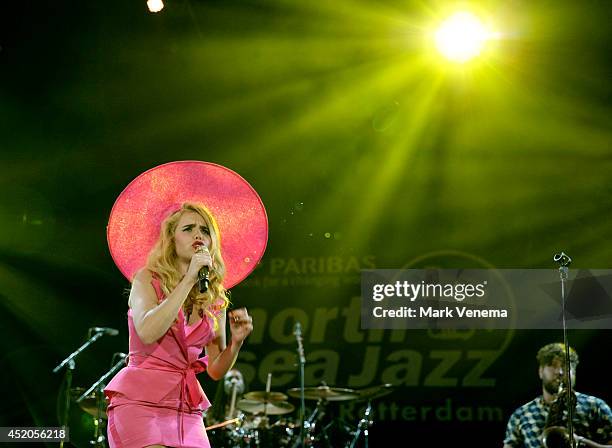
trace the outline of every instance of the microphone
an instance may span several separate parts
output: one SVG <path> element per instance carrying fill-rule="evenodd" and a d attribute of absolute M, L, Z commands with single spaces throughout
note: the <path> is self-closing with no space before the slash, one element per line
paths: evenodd
<path fill-rule="evenodd" d="M 555 262 L 559 263 L 561 266 L 566 267 L 570 265 L 572 261 L 572 260 L 568 255 L 563 252 L 554 255 L 553 260 Z"/>
<path fill-rule="evenodd" d="M 200 269 L 198 273 L 199 291 L 200 293 L 204 293 L 208 290 L 209 284 L 209 266 L 205 266 Z M 198 247 L 198 252 L 202 253 L 208 250 L 206 246 L 202 245 Z"/>
<path fill-rule="evenodd" d="M 115 336 L 119 334 L 119 332 L 117 329 L 106 327 L 93 327 L 88 330 L 91 332 L 99 333 L 103 333 L 110 336 Z"/>
<path fill-rule="evenodd" d="M 205 293 L 208 289 L 209 285 L 209 266 L 205 266 L 200 269 L 200 270 L 198 274 L 199 288 L 199 292 L 201 293 Z"/>
<path fill-rule="evenodd" d="M 128 356 L 127 354 L 120 352 L 118 352 L 113 354 L 111 362 L 111 366 L 115 365 L 115 364 L 117 361 L 118 358 L 120 363 L 122 361 L 125 362 L 125 360 Z"/>

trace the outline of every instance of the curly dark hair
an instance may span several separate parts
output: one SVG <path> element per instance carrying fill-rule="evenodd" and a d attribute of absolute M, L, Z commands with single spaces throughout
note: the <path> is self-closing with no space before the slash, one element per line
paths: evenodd
<path fill-rule="evenodd" d="M 544 346 L 539 350 L 536 356 L 539 366 L 543 367 L 551 364 L 558 359 L 565 362 L 565 347 L 563 343 L 557 342 L 555 343 L 551 343 Z M 578 353 L 570 346 L 569 350 L 570 364 L 575 369 L 579 362 Z"/>

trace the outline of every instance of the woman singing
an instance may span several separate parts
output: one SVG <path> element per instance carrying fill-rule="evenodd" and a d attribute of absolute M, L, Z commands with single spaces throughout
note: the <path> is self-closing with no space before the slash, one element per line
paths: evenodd
<path fill-rule="evenodd" d="M 163 221 L 158 240 L 149 254 L 146 266 L 138 271 L 133 278 L 128 304 L 129 362 L 106 387 L 105 391 L 108 401 L 108 439 L 110 447 L 210 447 L 201 415 L 210 405 L 195 375 L 205 370 L 213 380 L 220 380 L 234 364 L 244 340 L 253 330 L 252 320 L 245 308 L 228 312 L 231 339 L 226 344 L 226 312 L 228 301 L 224 287 L 225 265 L 222 257 L 219 230 L 214 218 L 202 204 L 186 202 Z M 200 293 L 198 273 L 207 268 L 209 272 L 209 285 L 206 292 Z M 199 357 L 204 348 L 207 356 Z"/>

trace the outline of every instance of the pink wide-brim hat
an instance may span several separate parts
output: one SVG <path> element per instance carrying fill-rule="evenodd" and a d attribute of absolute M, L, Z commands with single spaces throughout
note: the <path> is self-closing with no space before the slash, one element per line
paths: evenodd
<path fill-rule="evenodd" d="M 221 251 L 226 267 L 226 273 L 223 285 L 227 290 L 239 283 L 251 273 L 264 254 L 268 237 L 268 222 L 265 208 L 258 194 L 248 182 L 235 172 L 220 165 L 199 161 L 176 161 L 157 166 L 139 175 L 122 191 L 112 208 L 107 229 L 107 237 L 111 256 L 121 272 L 131 282 L 136 272 L 145 266 L 148 255 L 159 237 L 161 224 L 170 214 L 180 209 L 184 202 L 194 202 L 202 204 L 211 212 L 219 227 L 221 238 Z"/>

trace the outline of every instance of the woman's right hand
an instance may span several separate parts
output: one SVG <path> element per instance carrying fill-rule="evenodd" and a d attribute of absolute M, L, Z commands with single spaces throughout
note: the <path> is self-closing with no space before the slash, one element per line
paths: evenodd
<path fill-rule="evenodd" d="M 202 267 L 206 266 L 210 269 L 213 265 L 212 257 L 207 247 L 202 245 L 201 247 L 192 257 L 187 271 L 186 276 L 191 282 L 195 284 L 198 280 L 198 274 Z"/>

